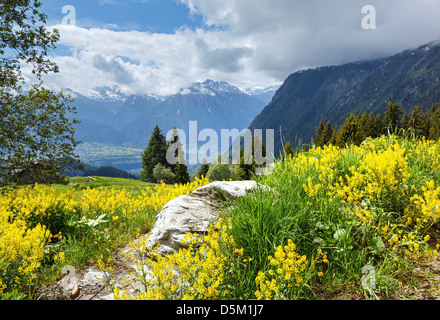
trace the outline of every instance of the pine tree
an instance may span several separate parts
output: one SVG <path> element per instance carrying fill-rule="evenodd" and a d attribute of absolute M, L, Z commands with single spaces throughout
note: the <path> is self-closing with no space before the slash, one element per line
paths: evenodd
<path fill-rule="evenodd" d="M 185 156 L 185 152 L 183 149 L 183 145 L 180 140 L 180 137 L 176 128 L 173 128 L 172 135 L 172 139 L 170 142 L 170 149 L 168 150 L 174 151 L 174 156 L 177 160 L 177 164 L 170 164 L 172 171 L 175 175 L 174 183 L 185 184 L 191 181 L 190 179 L 186 162 Z"/>
<path fill-rule="evenodd" d="M 178 163 L 175 168 L 174 170 L 175 178 L 175 183 L 184 184 L 190 182 L 190 178 L 186 164 L 184 164 Z"/>
<path fill-rule="evenodd" d="M 243 173 L 243 180 L 251 180 L 252 176 L 256 172 L 256 168 L 264 166 L 261 164 L 257 164 L 255 160 L 254 150 L 261 150 L 261 156 L 264 157 L 266 156 L 266 149 L 262 139 L 258 136 L 254 134 L 252 141 L 251 150 L 247 150 L 246 154 L 240 146 L 240 162 L 239 166 Z"/>
<path fill-rule="evenodd" d="M 428 136 L 430 140 L 436 140 L 440 139 L 440 108 L 437 108 L 431 115 L 429 118 L 429 134 Z"/>
<path fill-rule="evenodd" d="M 332 144 L 332 140 L 334 132 L 334 129 L 333 129 L 330 121 L 328 121 L 323 130 L 322 135 L 323 146 L 327 145 Z"/>
<path fill-rule="evenodd" d="M 407 131 L 410 127 L 410 118 L 406 112 L 405 112 L 401 120 L 401 126 L 404 131 Z"/>
<path fill-rule="evenodd" d="M 411 128 L 413 129 L 417 137 L 421 138 L 422 137 L 427 135 L 425 131 L 426 126 L 425 123 L 425 119 L 423 114 L 421 111 L 419 106 L 415 106 L 412 113 L 409 123 Z"/>
<path fill-rule="evenodd" d="M 142 164 L 143 170 L 141 173 L 141 179 L 150 182 L 156 182 L 153 175 L 153 171 L 157 164 L 161 164 L 166 167 L 169 167 L 166 157 L 166 153 L 168 148 L 168 143 L 167 145 L 166 139 L 158 125 L 156 125 L 153 131 L 147 147 L 144 151 L 142 155 Z"/>
<path fill-rule="evenodd" d="M 316 147 L 323 147 L 324 145 L 324 140 L 323 133 L 325 129 L 324 121 L 322 119 L 320 122 L 316 133 L 315 142 Z"/>
<path fill-rule="evenodd" d="M 207 158 L 204 158 L 201 165 L 200 169 L 197 176 L 200 178 L 205 177 L 207 177 L 207 174 L 209 170 L 209 165 L 206 159 Z"/>
<path fill-rule="evenodd" d="M 384 122 L 385 128 L 385 130 L 388 130 L 393 133 L 397 130 L 401 128 L 401 120 L 402 110 L 400 106 L 396 100 L 394 103 L 389 102 L 385 114 Z"/>
<path fill-rule="evenodd" d="M 384 126 L 384 122 L 382 119 L 380 114 L 377 114 L 375 118 L 373 124 L 373 126 L 372 137 L 376 137 L 375 138 L 379 137 L 385 133 Z"/>
<path fill-rule="evenodd" d="M 290 156 L 294 156 L 295 152 L 294 148 L 291 145 L 290 141 L 289 141 L 285 144 L 282 157 L 283 160 L 288 159 L 289 159 Z"/>
<path fill-rule="evenodd" d="M 359 130 L 358 122 L 357 121 L 357 117 L 352 113 L 345 121 L 341 128 L 338 131 L 336 138 L 336 144 L 341 147 L 344 147 L 348 142 L 348 144 L 353 143 L 357 145 L 358 145 L 362 142 Z"/>
<path fill-rule="evenodd" d="M 368 114 L 368 124 L 370 128 L 369 131 L 369 135 L 366 137 L 370 137 L 373 138 L 373 139 L 377 137 L 377 133 L 375 131 L 375 114 L 374 116 L 373 112 L 370 112 L 369 116 Z"/>
<path fill-rule="evenodd" d="M 374 116 L 371 112 L 369 116 L 365 111 L 363 114 L 359 113 L 358 117 L 359 133 L 359 138 L 362 142 L 363 141 L 367 138 L 372 137 L 373 133 L 373 128 Z"/>

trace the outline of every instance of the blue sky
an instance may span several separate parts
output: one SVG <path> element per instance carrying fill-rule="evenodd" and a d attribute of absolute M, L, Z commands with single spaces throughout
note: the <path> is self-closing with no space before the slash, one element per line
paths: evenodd
<path fill-rule="evenodd" d="M 86 28 L 97 27 L 123 31 L 132 30 L 162 33 L 174 33 L 175 30 L 183 26 L 187 26 L 191 28 L 202 27 L 202 15 L 191 15 L 187 6 L 174 0 L 148 0 L 146 1 L 138 0 L 46 0 L 44 2 L 43 9 L 49 16 L 48 22 L 53 24 L 60 23 L 65 15 L 62 12 L 62 8 L 67 5 L 71 5 L 75 7 L 77 18 L 77 26 Z"/>
<path fill-rule="evenodd" d="M 250 0 L 44 0 L 43 11 L 48 14 L 47 27 L 60 30 L 61 40 L 50 58 L 60 66 L 60 73 L 49 75 L 44 79 L 46 84 L 55 90 L 69 88 L 85 94 L 93 88 L 104 86 L 114 86 L 127 93 L 171 94 L 196 82 L 202 82 L 207 79 L 226 81 L 240 88 L 265 87 L 282 83 L 290 74 L 299 70 L 387 56 L 440 39 L 440 1 L 432 0 Z M 376 28 L 367 30 L 361 25 L 365 18 L 363 9 L 368 4 L 375 8 Z M 70 5 L 75 9 L 76 24 L 62 22 L 66 15 L 62 13 L 63 7 Z M 31 79 L 30 69 L 26 75 Z"/>

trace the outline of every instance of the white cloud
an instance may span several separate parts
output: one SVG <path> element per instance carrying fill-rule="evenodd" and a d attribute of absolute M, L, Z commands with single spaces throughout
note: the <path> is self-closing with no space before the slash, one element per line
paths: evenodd
<path fill-rule="evenodd" d="M 55 87 L 70 87 L 83 91 L 96 86 L 120 84 L 127 91 L 165 94 L 175 92 L 195 81 L 203 81 L 207 78 L 226 81 L 241 87 L 256 86 L 266 86 L 282 81 L 291 73 L 301 69 L 373 58 L 392 54 L 440 38 L 440 20 L 437 16 L 440 11 L 440 1 L 428 0 L 368 0 L 307 0 L 179 0 L 187 6 L 192 14 L 202 15 L 207 28 L 193 30 L 183 27 L 172 34 L 165 34 L 131 31 L 122 31 L 94 28 L 89 29 L 62 25 L 53 26 L 60 29 L 62 45 L 71 48 L 74 53 L 69 56 L 55 56 L 53 60 L 60 66 L 61 74 L 48 76 L 45 82 Z M 377 30 L 362 30 L 361 23 L 363 18 L 362 9 L 363 5 L 375 5 L 377 13 Z"/>

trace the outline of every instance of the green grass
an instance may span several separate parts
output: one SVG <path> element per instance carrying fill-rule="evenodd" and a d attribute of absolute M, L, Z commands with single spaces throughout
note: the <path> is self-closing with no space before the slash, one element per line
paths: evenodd
<path fill-rule="evenodd" d="M 118 214 L 121 218 L 113 222 L 111 216 L 105 213 L 101 223 L 98 219 L 102 212 L 85 212 L 81 210 L 75 213 L 59 209 L 56 215 L 56 230 L 62 232 L 63 236 L 61 241 L 53 241 L 50 245 L 43 261 L 38 283 L 46 285 L 51 283 L 60 278 L 60 264 L 53 259 L 63 251 L 66 259 L 62 265 L 72 265 L 78 271 L 94 263 L 99 259 L 108 259 L 113 257 L 113 253 L 141 233 L 147 232 L 153 225 L 157 212 L 153 210 L 141 211 L 132 214 L 124 218 L 122 213 Z M 59 194 L 75 191 L 78 198 L 82 195 L 82 190 L 89 188 L 101 188 L 119 190 L 125 190 L 134 197 L 139 196 L 140 191 L 149 187 L 154 190 L 155 184 L 148 183 L 137 180 L 102 177 L 71 177 L 67 185 L 55 184 L 50 186 Z M 97 225 L 89 225 L 85 222 L 97 221 Z M 31 293 L 28 298 L 36 298 L 35 294 Z M 83 224 L 80 219 L 85 219 Z"/>
<path fill-rule="evenodd" d="M 141 180 L 118 178 L 92 176 L 90 177 L 73 177 L 69 178 L 69 182 L 67 185 L 55 184 L 51 186 L 59 192 L 66 192 L 70 189 L 82 190 L 88 188 L 97 188 L 101 187 L 108 188 L 113 188 L 116 190 L 120 190 L 124 189 L 130 193 L 136 195 L 142 190 L 148 187 L 153 188 L 156 184 L 145 182 Z"/>
<path fill-rule="evenodd" d="M 416 150 L 417 139 L 398 139 L 391 137 L 374 141 L 375 146 L 371 149 L 377 151 L 386 149 L 397 141 L 406 149 L 410 176 L 408 184 L 414 188 L 404 192 L 402 188 L 393 192 L 385 190 L 387 197 L 382 200 L 363 200 L 358 204 L 347 203 L 335 197 L 326 195 L 328 188 L 312 197 L 307 194 L 303 186 L 310 177 L 316 184 L 321 172 L 309 167 L 303 173 L 296 172 L 286 163 L 282 163 L 280 168 L 267 177 L 259 177 L 257 181 L 271 188 L 271 191 L 261 189 L 251 195 L 234 201 L 228 212 L 233 221 L 231 233 L 238 245 L 244 248 L 245 256 L 252 257 L 253 261 L 252 266 L 245 275 L 248 286 L 244 295 L 246 299 L 253 299 L 256 288 L 253 280 L 259 271 L 264 271 L 270 268 L 267 257 L 275 252 L 276 246 L 285 245 L 288 239 L 292 239 L 301 254 L 306 255 L 311 261 L 315 259 L 317 250 L 321 249 L 328 257 L 330 262 L 322 277 L 311 277 L 306 290 L 302 294 L 302 299 L 319 299 L 323 297 L 333 297 L 347 290 L 353 295 L 371 299 L 389 299 L 395 297 L 405 283 L 416 281 L 416 277 L 413 271 L 417 263 L 425 260 L 424 256 L 398 254 L 381 233 L 383 226 L 394 224 L 395 234 L 400 229 L 403 234 L 414 234 L 418 243 L 426 249 L 433 248 L 422 240 L 427 233 L 434 237 L 439 220 L 434 218 L 432 227 L 424 230 L 405 225 L 405 208 L 411 206 L 410 195 L 421 194 L 422 187 L 429 179 L 434 179 L 438 187 L 440 167 L 432 164 L 438 159 L 436 153 L 422 152 Z M 337 177 L 351 174 L 350 167 L 358 168 L 368 150 L 351 147 L 340 150 L 341 156 L 333 168 Z M 362 283 L 364 266 L 374 266 L 376 285 L 375 290 L 366 290 Z M 374 217 L 367 222 L 363 222 L 346 211 L 360 206 L 370 211 Z M 403 242 L 395 247 L 402 250 L 411 248 L 411 243 Z M 312 159 L 316 155 L 303 152 L 299 155 L 309 155 Z"/>
<path fill-rule="evenodd" d="M 421 146 L 418 140 L 409 137 L 403 138 L 390 136 L 370 141 L 360 147 L 350 146 L 330 152 L 339 152 L 339 157 L 329 165 L 335 176 L 334 180 L 321 176 L 324 166 L 317 170 L 313 163 L 326 163 L 326 151 L 302 151 L 293 160 L 279 163 L 271 175 L 254 178 L 271 189 L 259 188 L 251 194 L 227 203 L 225 212 L 231 220 L 231 228 L 227 231 L 234 239 L 238 247 L 244 250 L 243 259 L 252 258 L 251 262 L 245 263 L 238 261 L 232 272 L 224 276 L 231 295 L 235 299 L 255 299 L 255 293 L 258 289 L 255 280 L 259 272 L 268 272 L 272 268 L 268 259 L 281 246 L 292 240 L 299 255 L 307 255 L 309 267 L 304 273 L 305 280 L 293 297 L 303 299 L 330 299 L 340 297 L 370 299 L 392 299 L 403 296 L 405 285 L 413 286 L 420 282 L 415 268 L 427 258 L 421 253 L 426 249 L 435 248 L 436 243 L 423 241 L 425 235 L 431 235 L 431 239 L 439 239 L 438 207 L 432 207 L 434 214 L 425 228 L 414 224 L 404 224 L 407 218 L 417 214 L 417 209 L 412 205 L 411 196 L 415 195 L 424 196 L 423 188 L 429 180 L 433 179 L 437 188 L 440 181 L 440 168 L 438 157 L 440 146 L 438 142 L 429 147 Z M 67 211 L 61 219 L 76 222 L 64 228 L 65 237 L 51 249 L 52 253 L 47 256 L 42 269 L 42 281 L 51 282 L 59 277 L 59 270 L 53 260 L 57 252 L 65 252 L 67 264 L 74 265 L 78 270 L 101 259 L 111 258 L 116 249 L 135 237 L 139 231 L 144 232 L 153 226 L 156 211 L 136 213 L 125 219 L 103 222 L 99 221 L 99 211 L 86 217 L 96 225 L 79 222 L 80 214 L 76 217 Z M 356 202 L 350 202 L 347 197 L 350 190 L 343 196 L 331 190 L 340 176 L 345 184 L 349 182 L 354 170 L 365 177 L 366 181 L 375 181 L 376 176 L 361 168 L 369 152 L 389 151 L 396 142 L 405 150 L 406 159 L 398 158 L 399 163 L 406 161 L 410 176 L 407 182 L 399 181 L 399 188 L 393 191 L 386 187 L 387 180 L 382 182 L 386 188 L 371 199 L 366 196 Z M 59 194 L 71 190 L 80 191 L 89 188 L 105 188 L 128 191 L 131 195 L 138 195 L 141 190 L 156 185 L 136 180 L 99 177 L 76 177 L 70 179 L 68 185 L 52 185 Z M 415 247 L 407 239 L 398 244 L 390 242 L 391 234 L 403 236 L 413 234 L 421 249 L 408 254 L 401 253 Z M 363 269 L 367 266 L 374 267 L 375 285 L 373 289 L 365 287 L 362 281 L 367 274 Z M 369 168 L 385 171 L 392 164 L 392 160 L 384 157 L 383 161 L 371 162 Z M 315 184 L 324 184 L 313 196 L 305 187 L 310 179 Z M 356 208 L 368 211 L 372 216 L 365 220 L 352 213 Z M 329 263 L 317 262 L 319 249 L 328 257 Z M 367 182 L 356 186 L 357 191 L 366 190 Z M 309 160 L 297 168 L 295 164 L 301 161 L 302 156 Z M 390 228 L 389 234 L 381 233 L 385 225 Z M 380 163 L 390 163 L 384 167 Z M 322 276 L 316 273 L 322 271 Z"/>

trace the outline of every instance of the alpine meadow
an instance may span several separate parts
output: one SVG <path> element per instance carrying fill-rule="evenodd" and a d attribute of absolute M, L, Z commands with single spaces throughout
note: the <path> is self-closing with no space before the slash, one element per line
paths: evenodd
<path fill-rule="evenodd" d="M 163 311 L 172 315 L 236 315 L 269 316 L 269 306 L 262 300 L 286 300 L 286 306 L 294 308 L 299 300 L 440 300 L 440 23 L 436 14 L 440 4 L 428 1 L 390 1 L 386 3 L 336 0 L 330 9 L 325 1 L 244 0 L 216 1 L 188 0 L 139 1 L 76 1 L 0 0 L 0 300 L 166 300 L 172 304 Z M 185 300 L 210 301 L 214 304 L 191 304 Z M 163 308 L 163 304 L 147 304 L 147 308 Z M 399 19 L 390 13 L 398 10 Z"/>

